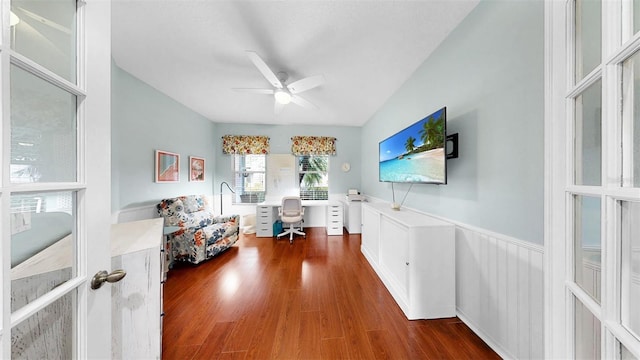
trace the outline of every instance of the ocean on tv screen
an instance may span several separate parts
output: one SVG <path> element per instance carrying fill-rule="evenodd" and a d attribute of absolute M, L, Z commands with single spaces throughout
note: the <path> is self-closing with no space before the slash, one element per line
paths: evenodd
<path fill-rule="evenodd" d="M 419 153 L 403 156 L 380 162 L 380 181 L 393 182 L 425 182 L 444 183 L 445 179 L 445 161 L 444 148 L 438 148 Z"/>

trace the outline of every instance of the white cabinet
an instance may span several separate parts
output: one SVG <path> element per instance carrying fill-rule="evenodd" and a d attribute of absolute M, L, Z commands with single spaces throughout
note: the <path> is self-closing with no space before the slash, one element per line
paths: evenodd
<path fill-rule="evenodd" d="M 362 224 L 361 247 L 361 251 L 365 257 L 373 265 L 378 263 L 379 259 L 379 245 L 380 234 L 379 230 L 380 216 L 380 212 L 376 211 L 375 208 L 368 206 L 362 206 Z"/>
<path fill-rule="evenodd" d="M 127 275 L 117 283 L 103 285 L 99 291 L 111 291 L 112 301 L 112 359 L 161 359 L 162 323 L 162 297 L 164 272 L 163 233 L 163 218 L 151 219 L 111 225 L 111 270 L 124 269 Z M 11 269 L 12 289 L 12 298 L 26 303 L 12 302 L 17 307 L 34 300 L 45 286 L 48 290 L 69 279 L 71 272 L 71 237 L 67 236 L 15 267 Z M 51 329 L 59 329 L 72 324 L 72 301 L 67 296 L 63 298 L 35 315 L 34 321 L 28 320 L 17 326 L 16 330 L 29 335 L 39 322 L 49 324 Z M 54 335 L 29 338 L 29 343 L 14 347 L 13 358 L 65 358 L 67 353 L 64 346 L 60 346 L 58 338 Z"/>
<path fill-rule="evenodd" d="M 358 201 L 352 201 L 342 200 L 344 207 L 344 225 L 347 230 L 350 234 L 360 234 L 361 232 L 362 217 L 361 216 L 362 207 L 361 206 L 362 202 Z"/>
<path fill-rule="evenodd" d="M 343 235 L 343 208 L 341 203 L 330 203 L 327 207 L 327 223 L 326 227 L 327 235 Z"/>
<path fill-rule="evenodd" d="M 256 208 L 256 237 L 270 237 L 274 236 L 273 231 L 273 225 L 274 221 L 273 212 L 274 207 L 269 205 L 258 205 Z"/>
<path fill-rule="evenodd" d="M 412 211 L 403 209 L 399 211 L 392 210 L 387 203 L 363 203 L 362 208 L 363 221 L 361 250 L 409 320 L 455 317 L 455 225 Z"/>
<path fill-rule="evenodd" d="M 163 251 L 163 218 L 157 218 L 112 225 L 111 231 L 112 253 L 112 270 L 123 269 L 128 273 L 121 281 L 110 285 L 112 296 L 112 359 L 161 359 L 163 306 L 162 304 L 165 255 Z"/>

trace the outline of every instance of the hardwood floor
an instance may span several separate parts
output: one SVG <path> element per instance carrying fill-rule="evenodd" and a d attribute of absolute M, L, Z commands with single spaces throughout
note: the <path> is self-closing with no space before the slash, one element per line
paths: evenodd
<path fill-rule="evenodd" d="M 360 252 L 360 235 L 326 236 L 324 228 L 306 228 L 307 238 L 296 237 L 292 246 L 287 239 L 257 238 L 253 235 L 242 235 L 236 245 L 214 259 L 197 265 L 178 264 L 170 271 L 164 290 L 163 359 L 500 359 L 497 355 L 458 318 L 408 321 L 389 293 Z"/>

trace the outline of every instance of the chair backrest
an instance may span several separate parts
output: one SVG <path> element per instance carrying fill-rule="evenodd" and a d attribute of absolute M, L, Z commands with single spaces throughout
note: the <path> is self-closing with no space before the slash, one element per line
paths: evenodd
<path fill-rule="evenodd" d="M 165 226 L 196 227 L 208 226 L 214 222 L 214 216 L 211 212 L 207 210 L 206 197 L 199 195 L 189 195 L 187 196 L 181 196 L 174 198 L 164 199 L 156 206 L 158 214 L 165 219 Z"/>
<path fill-rule="evenodd" d="M 302 212 L 302 207 L 301 198 L 296 196 L 291 196 L 289 197 L 283 197 L 282 202 L 282 215 L 291 217 L 292 216 L 299 216 Z"/>

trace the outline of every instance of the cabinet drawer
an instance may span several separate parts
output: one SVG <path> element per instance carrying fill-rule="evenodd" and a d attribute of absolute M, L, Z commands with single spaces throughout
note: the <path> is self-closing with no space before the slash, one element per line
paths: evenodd
<path fill-rule="evenodd" d="M 265 223 L 262 222 L 257 224 L 257 229 L 265 230 L 268 229 L 272 229 L 272 225 L 273 226 L 270 222 L 267 222 Z"/>
<path fill-rule="evenodd" d="M 342 235 L 343 233 L 343 229 L 340 225 L 339 227 L 333 226 L 328 226 L 326 230 L 327 231 L 327 235 Z"/>
<path fill-rule="evenodd" d="M 270 207 L 258 207 L 257 210 L 257 214 L 260 215 L 268 215 L 272 214 L 272 208 Z"/>
<path fill-rule="evenodd" d="M 340 206 L 329 206 L 327 209 L 327 215 L 329 220 L 338 218 L 342 219 L 343 215 L 342 207 Z"/>

